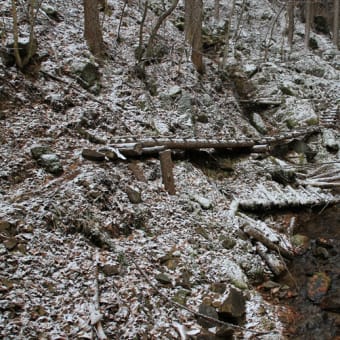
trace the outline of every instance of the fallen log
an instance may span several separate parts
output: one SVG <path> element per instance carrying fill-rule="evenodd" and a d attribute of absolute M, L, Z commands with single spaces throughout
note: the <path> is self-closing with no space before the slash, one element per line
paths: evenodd
<path fill-rule="evenodd" d="M 257 252 L 265 263 L 266 263 L 268 267 L 275 276 L 278 276 L 285 272 L 287 268 L 286 265 L 283 260 L 282 260 L 276 255 L 272 253 L 268 253 L 266 247 L 261 243 L 257 242 L 256 246 L 256 250 Z"/>
<path fill-rule="evenodd" d="M 281 255 L 289 259 L 293 258 L 293 256 L 294 256 L 292 251 L 287 249 L 278 243 L 273 242 L 273 241 L 262 232 L 258 229 L 250 224 L 251 223 L 245 223 L 247 224 L 243 227 L 243 231 L 250 237 L 258 241 L 264 245 L 268 248 L 277 252 Z"/>

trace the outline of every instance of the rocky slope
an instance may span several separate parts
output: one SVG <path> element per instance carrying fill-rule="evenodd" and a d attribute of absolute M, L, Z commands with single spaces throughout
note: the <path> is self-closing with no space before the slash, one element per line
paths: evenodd
<path fill-rule="evenodd" d="M 129 1 L 123 14 L 119 42 L 116 35 L 124 3 L 109 0 L 103 24 L 109 57 L 101 66 L 95 64 L 83 40 L 81 3 L 74 1 L 45 1 L 37 17 L 36 32 L 39 43 L 39 61 L 23 74 L 15 68 L 0 64 L 0 162 L 0 267 L 0 334 L 7 339 L 36 339 L 95 338 L 124 339 L 231 338 L 284 338 L 287 334 L 287 326 L 280 316 L 286 312 L 285 307 L 264 299 L 256 288 L 260 283 L 267 282 L 286 269 L 279 248 L 287 251 L 285 258 L 291 257 L 295 250 L 291 240 L 294 218 L 278 220 L 268 217 L 261 221 L 259 216 L 239 211 L 239 202 L 284 202 L 288 200 L 322 205 L 339 198 L 328 189 L 308 186 L 308 179 L 320 184 L 317 169 L 323 164 L 322 172 L 337 176 L 339 168 L 339 126 L 335 125 L 340 93 L 340 57 L 327 36 L 313 34 L 319 48 L 313 52 L 303 52 L 303 24 L 297 23 L 294 50 L 291 54 L 281 36 L 286 24 L 284 17 L 280 15 L 266 59 L 263 45 L 278 9 L 275 4 L 265 1 L 246 1 L 246 11 L 238 1 L 232 31 L 237 31 L 236 18 L 242 17 L 240 28 L 232 44 L 225 73 L 218 70 L 219 53 L 207 48 L 205 60 L 207 73 L 202 76 L 196 74 L 189 57 L 190 51 L 178 26 L 184 13 L 182 2 L 160 31 L 157 44 L 165 48 L 162 58 L 146 67 L 147 83 L 135 67 L 135 51 L 143 9 L 134 1 Z M 206 153 L 176 154 L 174 165 L 176 195 L 169 195 L 163 188 L 158 157 L 95 162 L 81 156 L 84 149 L 96 150 L 113 143 L 117 136 L 157 136 L 237 138 L 273 135 L 286 130 L 314 126 L 328 114 L 334 119 L 331 125 L 301 142 L 294 141 L 270 154 Z M 216 36 L 223 29 L 223 23 L 212 20 L 213 2 L 206 1 L 205 39 Z M 1 8 L 5 43 L 11 43 L 10 3 L 5 1 Z M 145 40 L 163 6 L 152 1 L 144 29 Z M 227 1 L 221 1 L 221 19 L 231 10 Z M 21 36 L 27 38 L 27 25 L 21 13 Z M 48 15 L 47 4 L 57 11 L 58 20 Z M 196 313 L 219 319 L 219 324 Z M 262 241 L 254 236 L 255 229 L 263 236 Z"/>

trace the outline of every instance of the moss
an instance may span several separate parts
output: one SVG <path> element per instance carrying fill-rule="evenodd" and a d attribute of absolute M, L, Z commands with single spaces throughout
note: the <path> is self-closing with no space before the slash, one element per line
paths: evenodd
<path fill-rule="evenodd" d="M 310 126 L 318 125 L 318 119 L 316 118 L 311 118 L 307 120 L 306 123 L 309 127 Z"/>
<path fill-rule="evenodd" d="M 297 127 L 298 124 L 296 120 L 292 119 L 286 119 L 285 122 L 288 129 L 295 129 L 293 128 Z"/>
<path fill-rule="evenodd" d="M 285 95 L 292 96 L 294 96 L 294 93 L 289 87 L 285 86 L 281 86 L 280 88 L 281 92 Z"/>

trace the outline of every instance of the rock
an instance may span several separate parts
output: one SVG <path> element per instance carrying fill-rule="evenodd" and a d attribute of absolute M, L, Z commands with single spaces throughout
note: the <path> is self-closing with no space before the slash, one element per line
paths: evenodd
<path fill-rule="evenodd" d="M 178 111 L 183 114 L 183 113 L 192 112 L 194 99 L 190 93 L 184 92 L 183 92 L 177 103 L 178 107 Z"/>
<path fill-rule="evenodd" d="M 33 40 L 31 45 L 29 40 L 27 39 L 20 39 L 18 42 L 18 46 L 19 54 L 22 60 L 24 66 L 28 64 L 32 58 L 32 56 L 36 54 L 38 46 L 36 40 Z M 0 56 L 5 67 L 11 67 L 15 65 L 16 61 L 14 51 L 14 42 L 7 44 L 6 47 L 0 50 Z M 30 54 L 30 59 L 29 56 L 29 52 Z"/>
<path fill-rule="evenodd" d="M 324 129 L 323 134 L 323 143 L 327 150 L 331 152 L 336 152 L 339 150 L 339 146 L 340 142 L 337 139 L 334 132 L 332 130 L 328 129 Z"/>
<path fill-rule="evenodd" d="M 310 240 L 307 236 L 299 234 L 297 234 L 292 236 L 291 241 L 295 252 L 300 255 L 304 254 L 308 249 L 310 246 Z"/>
<path fill-rule="evenodd" d="M 201 207 L 206 210 L 211 208 L 212 206 L 212 201 L 202 196 L 198 195 L 193 195 L 192 198 L 195 201 L 200 204 Z"/>
<path fill-rule="evenodd" d="M 321 299 L 325 296 L 330 286 L 331 282 L 331 280 L 329 276 L 324 272 L 318 272 L 308 279 L 307 284 L 307 295 L 309 299 L 316 303 L 319 303 Z"/>
<path fill-rule="evenodd" d="M 221 302 L 220 306 L 218 308 L 218 313 L 227 314 L 228 318 L 229 317 L 239 318 L 245 314 L 245 304 L 246 300 L 243 294 L 238 290 L 233 287 L 230 287 L 230 288 L 227 294 L 226 294 Z"/>
<path fill-rule="evenodd" d="M 328 250 L 326 248 L 322 247 L 318 246 L 320 247 L 316 247 L 313 251 L 313 254 L 318 257 L 325 259 L 329 258 L 330 255 L 329 254 Z"/>
<path fill-rule="evenodd" d="M 182 289 L 178 290 L 172 299 L 174 301 L 180 304 L 185 305 L 186 305 L 187 298 L 190 294 L 190 291 Z"/>
<path fill-rule="evenodd" d="M 43 167 L 46 171 L 51 173 L 57 175 L 61 174 L 63 172 L 63 168 L 60 161 L 59 157 L 55 154 L 54 154 L 49 146 L 43 145 L 34 145 L 30 150 L 32 156 L 36 161 L 37 159 L 38 164 Z"/>
<path fill-rule="evenodd" d="M 223 267 L 228 269 L 226 273 L 226 275 L 234 286 L 241 289 L 247 289 L 248 287 L 248 281 L 246 276 L 243 271 L 238 264 L 228 259 L 224 259 L 223 263 Z"/>
<path fill-rule="evenodd" d="M 260 115 L 256 113 L 252 113 L 251 117 L 251 121 L 253 125 L 256 129 L 258 131 L 263 134 L 266 134 L 267 132 L 267 128 L 265 123 Z"/>
<path fill-rule="evenodd" d="M 8 235 L 9 236 L 13 236 L 17 234 L 16 226 L 13 224 L 5 220 L 0 220 L 0 234 Z"/>
<path fill-rule="evenodd" d="M 78 81 L 81 86 L 86 89 L 91 89 L 89 88 L 93 87 L 100 84 L 99 83 L 101 76 L 98 66 L 90 62 L 78 62 L 71 65 L 73 66 L 73 70 L 76 75 L 79 76 Z"/>
<path fill-rule="evenodd" d="M 200 123 L 204 123 L 205 124 L 209 122 L 209 118 L 208 118 L 207 114 L 200 112 L 195 116 L 195 118 L 196 122 Z"/>
<path fill-rule="evenodd" d="M 136 204 L 138 204 L 142 202 L 141 191 L 138 189 L 131 186 L 127 186 L 125 190 L 131 203 Z"/>
<path fill-rule="evenodd" d="M 190 289 L 192 285 L 190 281 L 191 277 L 192 277 L 192 273 L 188 270 L 187 269 L 183 269 L 179 278 L 176 283 L 177 286 L 180 286 L 187 289 Z"/>
<path fill-rule="evenodd" d="M 30 150 L 32 157 L 36 160 L 38 160 L 42 155 L 47 154 L 51 154 L 53 153 L 52 149 L 48 146 L 44 145 L 33 145 Z"/>
<path fill-rule="evenodd" d="M 172 98 L 173 98 L 181 94 L 182 90 L 179 86 L 176 85 L 171 87 L 166 91 L 166 95 Z"/>
<path fill-rule="evenodd" d="M 118 275 L 120 272 L 120 266 L 116 265 L 108 264 L 106 264 L 101 267 L 101 268 L 104 274 L 108 276 Z"/>
<path fill-rule="evenodd" d="M 215 334 L 216 334 L 217 339 L 231 340 L 233 339 L 233 335 L 234 331 L 233 328 L 226 326 L 221 326 L 219 327 L 218 327 Z"/>
<path fill-rule="evenodd" d="M 273 180 L 281 184 L 285 185 L 294 183 L 296 180 L 296 174 L 294 170 L 281 168 L 282 167 L 278 167 L 270 171 L 270 174 Z"/>
<path fill-rule="evenodd" d="M 225 283 L 221 282 L 218 282 L 211 284 L 211 288 L 210 286 L 211 291 L 219 294 L 224 294 L 226 290 L 227 286 Z"/>
<path fill-rule="evenodd" d="M 199 313 L 204 315 L 218 320 L 218 314 L 215 308 L 210 305 L 203 303 L 199 306 Z M 206 319 L 202 317 L 198 317 L 197 322 L 203 327 L 208 329 L 209 328 L 214 327 L 218 324 L 217 323 L 211 320 Z"/>
<path fill-rule="evenodd" d="M 228 236 L 222 239 L 222 246 L 226 249 L 231 249 L 236 245 L 236 241 L 235 239 Z"/>
<path fill-rule="evenodd" d="M 63 18 L 61 14 L 57 11 L 57 9 L 49 5 L 44 5 L 46 6 L 42 6 L 42 10 L 45 12 L 48 17 L 57 22 L 61 22 Z"/>
<path fill-rule="evenodd" d="M 156 280 L 162 284 L 169 285 L 173 282 L 172 281 L 170 277 L 166 274 L 164 273 L 160 273 L 155 276 Z"/>
<path fill-rule="evenodd" d="M 332 291 L 323 298 L 322 299 L 320 305 L 321 308 L 325 310 L 334 312 L 339 313 L 340 313 L 340 288 L 338 288 L 333 291 Z"/>
<path fill-rule="evenodd" d="M 18 240 L 16 238 L 12 237 L 10 238 L 5 240 L 3 243 L 5 246 L 7 250 L 13 250 L 18 244 Z"/>
<path fill-rule="evenodd" d="M 51 153 L 49 154 L 45 154 L 41 155 L 38 161 L 39 165 L 40 165 L 45 168 L 46 171 L 51 173 L 55 175 L 59 175 L 63 172 L 63 168 L 60 162 L 60 160 L 58 156 L 55 154 Z"/>
<path fill-rule="evenodd" d="M 154 119 L 153 122 L 153 124 L 155 128 L 160 135 L 165 135 L 170 133 L 170 131 L 169 126 L 165 123 L 161 121 L 158 119 Z"/>
<path fill-rule="evenodd" d="M 89 149 L 83 149 L 82 152 L 82 156 L 86 159 L 93 161 L 97 161 L 100 162 L 105 160 L 105 155 L 104 153 Z"/>

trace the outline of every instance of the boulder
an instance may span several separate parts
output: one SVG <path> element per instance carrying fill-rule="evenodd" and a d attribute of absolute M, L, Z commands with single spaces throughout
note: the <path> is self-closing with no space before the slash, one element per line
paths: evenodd
<path fill-rule="evenodd" d="M 199 313 L 209 317 L 210 318 L 217 319 L 218 321 L 218 314 L 215 308 L 209 304 L 203 303 L 199 306 Z M 202 317 L 198 317 L 198 323 L 203 327 L 207 329 L 213 327 L 214 327 L 218 324 L 212 320 L 207 319 Z"/>
<path fill-rule="evenodd" d="M 317 272 L 308 279 L 307 284 L 307 295 L 309 299 L 316 303 L 319 303 L 322 298 L 326 295 L 331 283 L 331 278 L 324 272 Z"/>
<path fill-rule="evenodd" d="M 242 317 L 245 313 L 245 306 L 246 300 L 242 292 L 233 287 L 230 287 L 229 291 L 224 296 L 218 308 L 218 313 L 220 313 L 229 316 L 227 317 L 232 317 L 237 318 Z"/>
<path fill-rule="evenodd" d="M 53 153 L 51 148 L 49 146 L 43 145 L 33 145 L 30 150 L 32 157 L 36 160 L 37 160 L 44 154 L 49 154 Z"/>
<path fill-rule="evenodd" d="M 48 153 L 50 154 L 45 154 L 41 155 L 38 161 L 38 164 L 42 166 L 46 171 L 55 175 L 59 175 L 63 172 L 63 168 L 60 161 L 59 157 L 56 154 L 52 153 Z"/>

